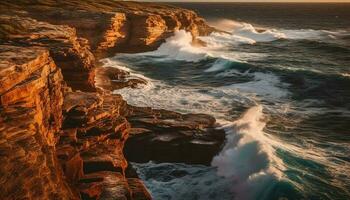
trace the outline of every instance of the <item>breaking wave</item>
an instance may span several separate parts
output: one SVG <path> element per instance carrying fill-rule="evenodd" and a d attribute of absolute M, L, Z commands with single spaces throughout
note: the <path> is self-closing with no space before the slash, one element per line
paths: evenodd
<path fill-rule="evenodd" d="M 243 23 L 230 20 L 220 20 L 223 22 L 217 22 L 216 25 L 220 29 L 225 31 L 211 33 L 209 36 L 197 37 L 206 43 L 206 46 L 193 45 L 193 38 L 191 33 L 181 30 L 175 31 L 174 35 L 166 40 L 156 51 L 136 54 L 138 56 L 149 56 L 158 61 L 171 60 L 175 60 L 191 62 L 198 62 L 210 58 L 218 58 L 231 60 L 235 62 L 241 62 L 243 63 L 250 59 L 259 59 L 263 54 L 248 54 L 243 52 L 239 52 L 225 51 L 225 48 L 238 48 L 236 47 L 243 44 L 252 45 L 260 43 L 272 42 L 278 40 L 307 40 L 327 42 L 340 42 L 336 39 L 340 39 L 343 37 L 350 36 L 349 32 L 341 30 L 337 32 L 333 31 L 307 29 L 293 30 L 257 28 L 248 23 Z"/>
<path fill-rule="evenodd" d="M 265 199 L 271 191 L 268 188 L 272 189 L 277 180 L 282 178 L 284 167 L 283 162 L 276 156 L 270 140 L 263 131 L 266 124 L 264 121 L 263 108 L 260 104 L 251 108 L 239 119 L 223 128 L 227 133 L 227 139 L 226 144 L 221 152 L 217 156 L 213 158 L 212 165 L 216 167 L 219 175 L 233 180 L 234 185 L 232 187 L 236 195 L 236 199 L 261 199 Z"/>
<path fill-rule="evenodd" d="M 153 56 L 158 57 L 158 60 L 170 59 L 175 60 L 180 60 L 192 62 L 196 62 L 205 58 L 210 55 L 203 49 L 192 45 L 192 41 L 193 39 L 191 33 L 187 32 L 183 30 L 180 30 L 175 32 L 174 36 L 171 37 L 166 40 L 166 42 L 161 45 L 156 51 L 144 53 L 141 53 L 141 55 L 148 56 Z"/>
<path fill-rule="evenodd" d="M 296 30 L 280 29 L 256 27 L 252 25 L 252 24 L 225 19 L 221 19 L 223 20 L 215 21 L 212 25 L 220 30 L 224 30 L 224 32 L 216 32 L 212 33 L 209 37 L 202 37 L 203 40 L 214 46 L 218 46 L 218 44 L 238 44 L 242 43 L 249 44 L 254 44 L 258 42 L 269 42 L 281 39 L 302 40 L 326 40 L 331 41 L 335 39 L 340 39 L 348 37 L 350 35 L 349 31 L 345 30 L 331 31 L 325 30 L 303 29 Z"/>
<path fill-rule="evenodd" d="M 314 50 L 314 44 L 333 45 L 329 43 L 348 36 L 348 32 L 305 29 L 295 30 L 260 28 L 247 23 L 224 20 L 216 24 L 223 32 L 215 32 L 205 37 L 199 37 L 208 45 L 204 46 L 192 45 L 193 39 L 191 34 L 183 30 L 179 30 L 155 51 L 131 55 L 127 54 L 120 55 L 113 59 L 106 59 L 105 65 L 116 67 L 129 71 L 131 75 L 141 77 L 150 83 L 143 87 L 134 89 L 124 88 L 115 92 L 123 96 L 132 105 L 166 109 L 186 113 L 205 113 L 215 116 L 227 134 L 227 141 L 222 151 L 213 159 L 211 167 L 164 163 L 160 164 L 154 163 L 135 164 L 146 184 L 156 199 L 206 199 L 208 194 L 211 199 L 225 200 L 240 199 L 275 199 L 282 198 L 295 199 L 324 197 L 324 199 L 332 199 L 329 191 L 341 191 L 335 197 L 341 197 L 348 194 L 346 188 L 349 177 L 345 174 L 349 171 L 348 160 L 344 155 L 348 148 L 347 143 L 318 141 L 314 134 L 320 133 L 320 138 L 329 137 L 319 130 L 320 120 L 332 114 L 342 119 L 339 113 L 346 115 L 343 110 L 328 110 L 328 107 L 322 107 L 322 99 L 315 99 L 314 96 L 319 97 L 317 83 L 323 81 L 310 72 L 325 73 L 328 65 L 331 70 L 336 61 L 317 63 L 314 57 L 312 65 L 307 58 L 307 48 Z M 305 54 L 294 53 L 291 57 L 280 52 L 282 48 L 288 55 L 290 47 Z M 350 76 L 345 65 L 340 73 L 342 78 L 347 80 Z M 333 186 L 328 183 L 333 177 L 339 177 Z M 327 89 L 327 94 L 338 95 Z M 346 93 L 336 90 L 346 98 Z M 330 127 L 330 132 L 339 131 Z M 193 188 L 189 195 L 188 187 Z M 343 126 L 335 123 L 333 127 Z M 140 71 L 146 76 L 139 75 Z M 174 75 L 167 77 L 168 73 Z M 313 55 L 318 55 L 318 50 Z M 220 192 L 225 194 L 221 197 Z M 312 66 L 308 68 L 303 65 Z"/>

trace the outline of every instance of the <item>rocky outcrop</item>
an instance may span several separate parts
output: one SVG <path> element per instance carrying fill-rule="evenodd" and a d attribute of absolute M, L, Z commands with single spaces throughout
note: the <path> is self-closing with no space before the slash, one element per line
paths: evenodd
<path fill-rule="evenodd" d="M 112 91 L 120 89 L 127 87 L 134 88 L 147 84 L 147 80 L 141 79 L 143 78 L 133 76 L 128 72 L 117 68 L 111 67 L 101 67 L 96 69 L 96 75 L 95 82 L 95 86 L 108 91 Z"/>
<path fill-rule="evenodd" d="M 84 40 L 75 35 L 75 30 L 67 26 L 54 25 L 24 17 L 1 15 L 0 19 L 3 23 L 1 28 L 0 63 L 0 112 L 0 147 L 3 164 L 0 168 L 1 182 L 4 186 L 0 190 L 0 199 L 80 199 L 150 199 L 151 197 L 141 182 L 134 181 L 135 177 L 129 179 L 125 174 L 127 163 L 123 154 L 123 147 L 129 133 L 129 125 L 124 116 L 126 112 L 126 102 L 119 96 L 86 91 L 95 90 L 94 85 L 89 83 L 86 75 L 91 72 L 95 64 L 93 55 L 86 46 L 82 46 L 79 42 Z M 68 73 L 62 75 L 61 70 Z M 124 190 L 115 190 L 120 187 Z"/>
<path fill-rule="evenodd" d="M 191 33 L 194 37 L 211 33 L 214 29 L 206 24 L 204 20 L 198 16 L 195 12 L 182 8 L 161 4 L 100 0 L 92 0 L 80 1 L 76 0 L 64 1 L 59 1 L 38 0 L 34 2 L 22 0 L 15 1 L 7 0 L 3 0 L 2 4 L 5 4 L 7 8 L 11 9 L 12 13 L 17 10 L 18 14 L 26 16 L 42 21 L 46 21 L 53 24 L 68 25 L 75 28 L 79 37 L 87 38 L 92 49 L 98 56 L 106 56 L 107 52 L 111 53 L 120 52 L 142 52 L 156 49 L 166 38 L 173 34 L 175 30 L 183 29 Z M 7 9 L 0 9 L 4 13 L 8 13 Z"/>
<path fill-rule="evenodd" d="M 225 134 L 223 130 L 219 130 L 215 128 L 215 118 L 204 114 L 182 114 L 165 110 L 157 110 L 149 108 L 141 108 L 130 106 L 129 111 L 128 120 L 131 125 L 130 137 L 127 142 L 124 150 L 126 156 L 129 161 L 140 162 L 156 161 L 157 162 L 181 162 L 193 164 L 204 164 L 209 165 L 212 159 L 220 150 L 225 138 Z"/>
<path fill-rule="evenodd" d="M 61 132 L 61 136 L 56 148 L 57 155 L 63 167 L 63 171 L 68 179 L 77 186 L 77 189 L 84 199 L 150 199 L 150 196 L 142 184 L 138 186 L 142 193 L 137 192 L 131 178 L 130 181 L 125 172 L 128 164 L 123 154 L 124 144 L 129 135 L 130 126 L 127 120 L 123 117 L 127 111 L 127 103 L 118 95 L 96 95 L 96 93 L 72 92 L 66 93 L 63 109 L 65 118 Z"/>
<path fill-rule="evenodd" d="M 0 108 L 0 181 L 1 185 L 0 190 L 0 199 L 78 199 L 78 195 L 74 194 L 65 180 L 60 166 L 54 153 L 56 139 L 58 130 L 61 128 L 62 120 L 62 116 L 61 111 L 63 102 L 62 83 L 62 75 L 60 70 L 49 56 L 49 51 L 40 47 L 17 47 L 5 45 L 0 45 L 0 97 L 1 101 Z"/>
<path fill-rule="evenodd" d="M 90 51 L 86 39 L 80 38 L 77 37 L 75 29 L 69 27 L 64 25 L 53 25 L 44 22 L 40 22 L 30 18 L 16 16 L 0 15 L 1 33 L 0 43 L 19 46 L 36 46 L 45 47 L 49 50 L 52 57 L 55 62 L 60 68 L 67 84 L 74 89 L 77 89 L 85 91 L 94 91 L 94 76 L 93 69 L 95 62 L 93 54 Z"/>
<path fill-rule="evenodd" d="M 211 155 L 216 153 L 223 140 L 222 132 L 214 129 L 215 120 L 207 115 L 183 115 L 167 111 L 131 107 L 118 95 L 112 95 L 111 91 L 125 87 L 135 87 L 147 81 L 132 76 L 127 72 L 112 68 L 96 68 L 97 64 L 95 57 L 100 58 L 114 52 L 136 52 L 155 49 L 166 38 L 178 29 L 186 29 L 194 36 L 211 33 L 212 29 L 192 11 L 170 6 L 147 3 L 125 2 L 105 0 L 81 0 L 58 1 L 54 0 L 18 1 L 2 0 L 0 4 L 0 159 L 0 199 L 123 199 L 132 200 L 151 199 L 150 195 L 136 173 L 131 173 L 132 169 L 125 158 L 123 151 L 126 151 L 131 160 L 142 161 L 150 160 L 198 163 L 207 163 Z M 197 159 L 191 154 L 179 153 L 179 148 L 200 154 Z M 168 158 L 159 154 L 153 156 L 153 152 L 159 150 L 169 154 Z M 154 141 L 159 142 L 159 147 L 152 147 Z M 143 144 L 145 148 L 139 148 L 136 144 Z"/>

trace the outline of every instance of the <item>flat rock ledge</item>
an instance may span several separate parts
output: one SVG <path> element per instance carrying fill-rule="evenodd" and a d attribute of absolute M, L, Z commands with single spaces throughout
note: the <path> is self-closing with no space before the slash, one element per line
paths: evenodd
<path fill-rule="evenodd" d="M 130 106 L 129 110 L 130 112 L 127 118 L 131 126 L 130 135 L 125 145 L 124 151 L 127 158 L 130 161 L 141 163 L 150 161 L 161 162 L 179 162 L 191 164 L 200 164 L 209 165 L 213 157 L 218 154 L 225 140 L 225 133 L 222 129 L 217 129 L 215 118 L 204 114 L 182 114 L 165 110 L 159 110 L 148 108 L 143 108 Z"/>

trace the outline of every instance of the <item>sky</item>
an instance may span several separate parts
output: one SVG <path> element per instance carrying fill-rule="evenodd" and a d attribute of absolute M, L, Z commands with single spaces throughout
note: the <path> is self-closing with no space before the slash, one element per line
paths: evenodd
<path fill-rule="evenodd" d="M 156 2 L 345 2 L 350 3 L 350 0 L 218 0 L 197 0 L 149 0 L 147 1 Z M 141 1 L 143 0 L 138 0 Z"/>

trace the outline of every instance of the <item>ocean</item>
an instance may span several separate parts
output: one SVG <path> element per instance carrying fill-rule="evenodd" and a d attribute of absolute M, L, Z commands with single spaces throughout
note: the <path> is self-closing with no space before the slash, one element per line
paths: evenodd
<path fill-rule="evenodd" d="M 192 46 L 192 35 L 183 30 L 179 30 L 155 51 L 135 54 L 120 54 L 103 60 L 105 65 L 127 70 L 134 76 L 142 77 L 148 81 L 147 85 L 136 89 L 126 88 L 114 92 L 120 94 L 132 105 L 160 108 L 186 113 L 205 113 L 216 117 L 220 127 L 226 131 L 227 140 L 221 152 L 213 158 L 211 166 L 191 165 L 180 163 L 133 163 L 155 200 L 180 200 L 283 199 L 350 199 L 350 4 L 230 3 L 173 3 L 175 5 L 195 10 L 213 26 L 225 31 L 199 38 L 207 43 L 206 47 Z"/>

